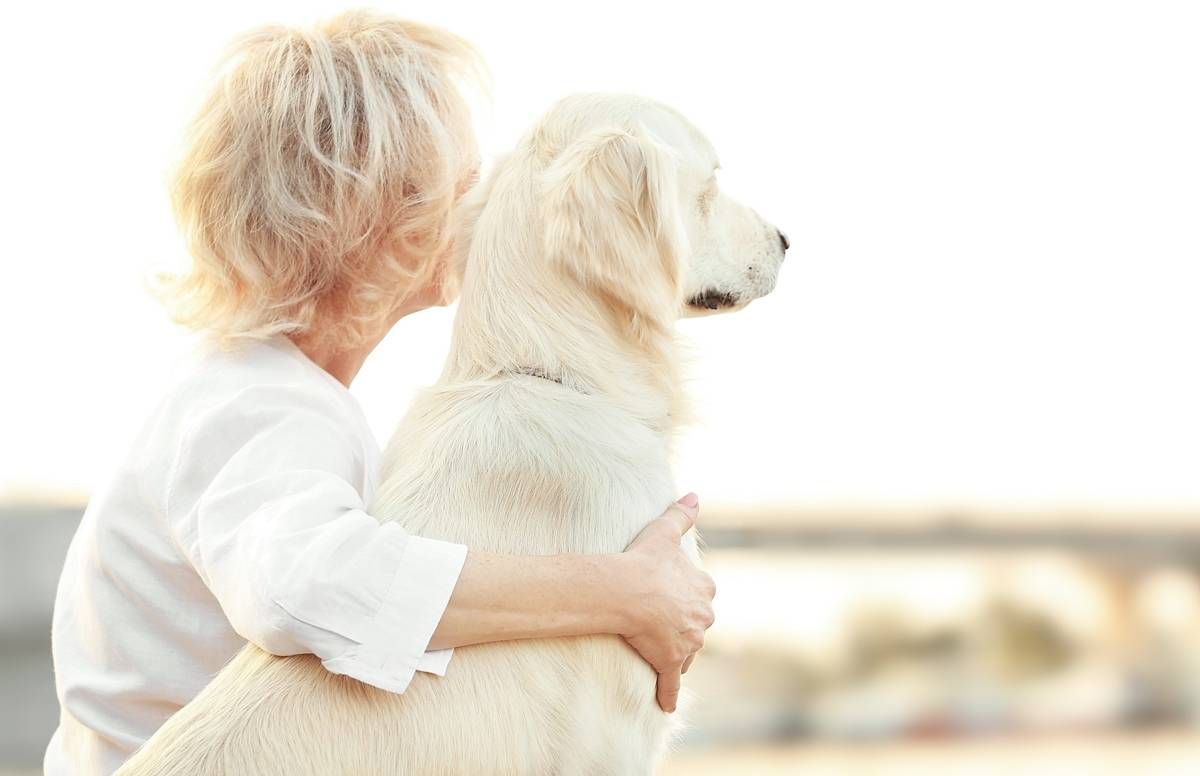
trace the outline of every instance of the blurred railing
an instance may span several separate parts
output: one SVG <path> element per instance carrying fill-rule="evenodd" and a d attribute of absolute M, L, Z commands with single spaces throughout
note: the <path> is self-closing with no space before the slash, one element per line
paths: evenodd
<path fill-rule="evenodd" d="M 1200 568 L 1200 517 L 1196 531 L 1152 526 L 1146 528 L 1110 527 L 1095 528 L 1051 526 L 1046 527 L 975 525 L 950 521 L 921 526 L 809 524 L 785 527 L 777 526 L 734 527 L 711 523 L 707 514 L 703 531 L 705 544 L 712 549 L 732 548 L 818 550 L 866 550 L 889 551 L 947 549 L 958 551 L 982 550 L 1059 549 L 1093 556 L 1137 562 L 1178 564 Z"/>

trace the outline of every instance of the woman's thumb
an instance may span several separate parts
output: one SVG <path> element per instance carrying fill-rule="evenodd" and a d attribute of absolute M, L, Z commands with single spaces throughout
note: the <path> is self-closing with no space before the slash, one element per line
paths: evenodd
<path fill-rule="evenodd" d="M 676 533 L 677 537 L 682 537 L 694 524 L 698 513 L 699 499 L 695 493 L 689 493 L 673 504 L 664 515 L 670 522 Z"/>

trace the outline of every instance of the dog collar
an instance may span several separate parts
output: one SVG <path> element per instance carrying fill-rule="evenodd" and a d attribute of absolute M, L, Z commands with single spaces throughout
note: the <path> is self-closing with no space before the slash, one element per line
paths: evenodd
<path fill-rule="evenodd" d="M 560 385 L 564 384 L 562 378 L 549 375 L 542 370 L 530 367 L 517 367 L 512 370 L 513 373 L 534 377 L 556 383 Z"/>

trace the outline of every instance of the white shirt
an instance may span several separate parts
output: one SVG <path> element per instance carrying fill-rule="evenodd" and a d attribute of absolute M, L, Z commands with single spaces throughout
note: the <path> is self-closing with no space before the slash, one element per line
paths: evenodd
<path fill-rule="evenodd" d="M 206 346 L 154 413 L 108 486 L 93 496 L 68 552 L 55 604 L 52 641 L 61 720 L 45 754 L 47 776 L 110 774 L 174 712 L 194 697 L 247 640 L 276 655 L 316 654 L 328 670 L 394 692 L 403 692 L 417 669 L 444 675 L 452 650 L 425 652 L 465 560 L 465 546 L 408 535 L 396 523 L 381 524 L 364 510 L 373 490 L 379 451 L 357 402 L 346 389 L 283 336 L 230 354 Z"/>

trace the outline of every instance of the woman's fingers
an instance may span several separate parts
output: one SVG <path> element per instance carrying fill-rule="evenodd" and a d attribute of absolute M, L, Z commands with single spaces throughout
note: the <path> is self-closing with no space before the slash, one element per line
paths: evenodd
<path fill-rule="evenodd" d="M 680 689 L 681 666 L 677 666 L 674 668 L 658 674 L 656 695 L 658 704 L 664 712 L 670 713 L 675 711 Z"/>
<path fill-rule="evenodd" d="M 691 654 L 683 663 L 681 667 L 680 674 L 686 674 L 695 657 L 695 653 Z"/>

